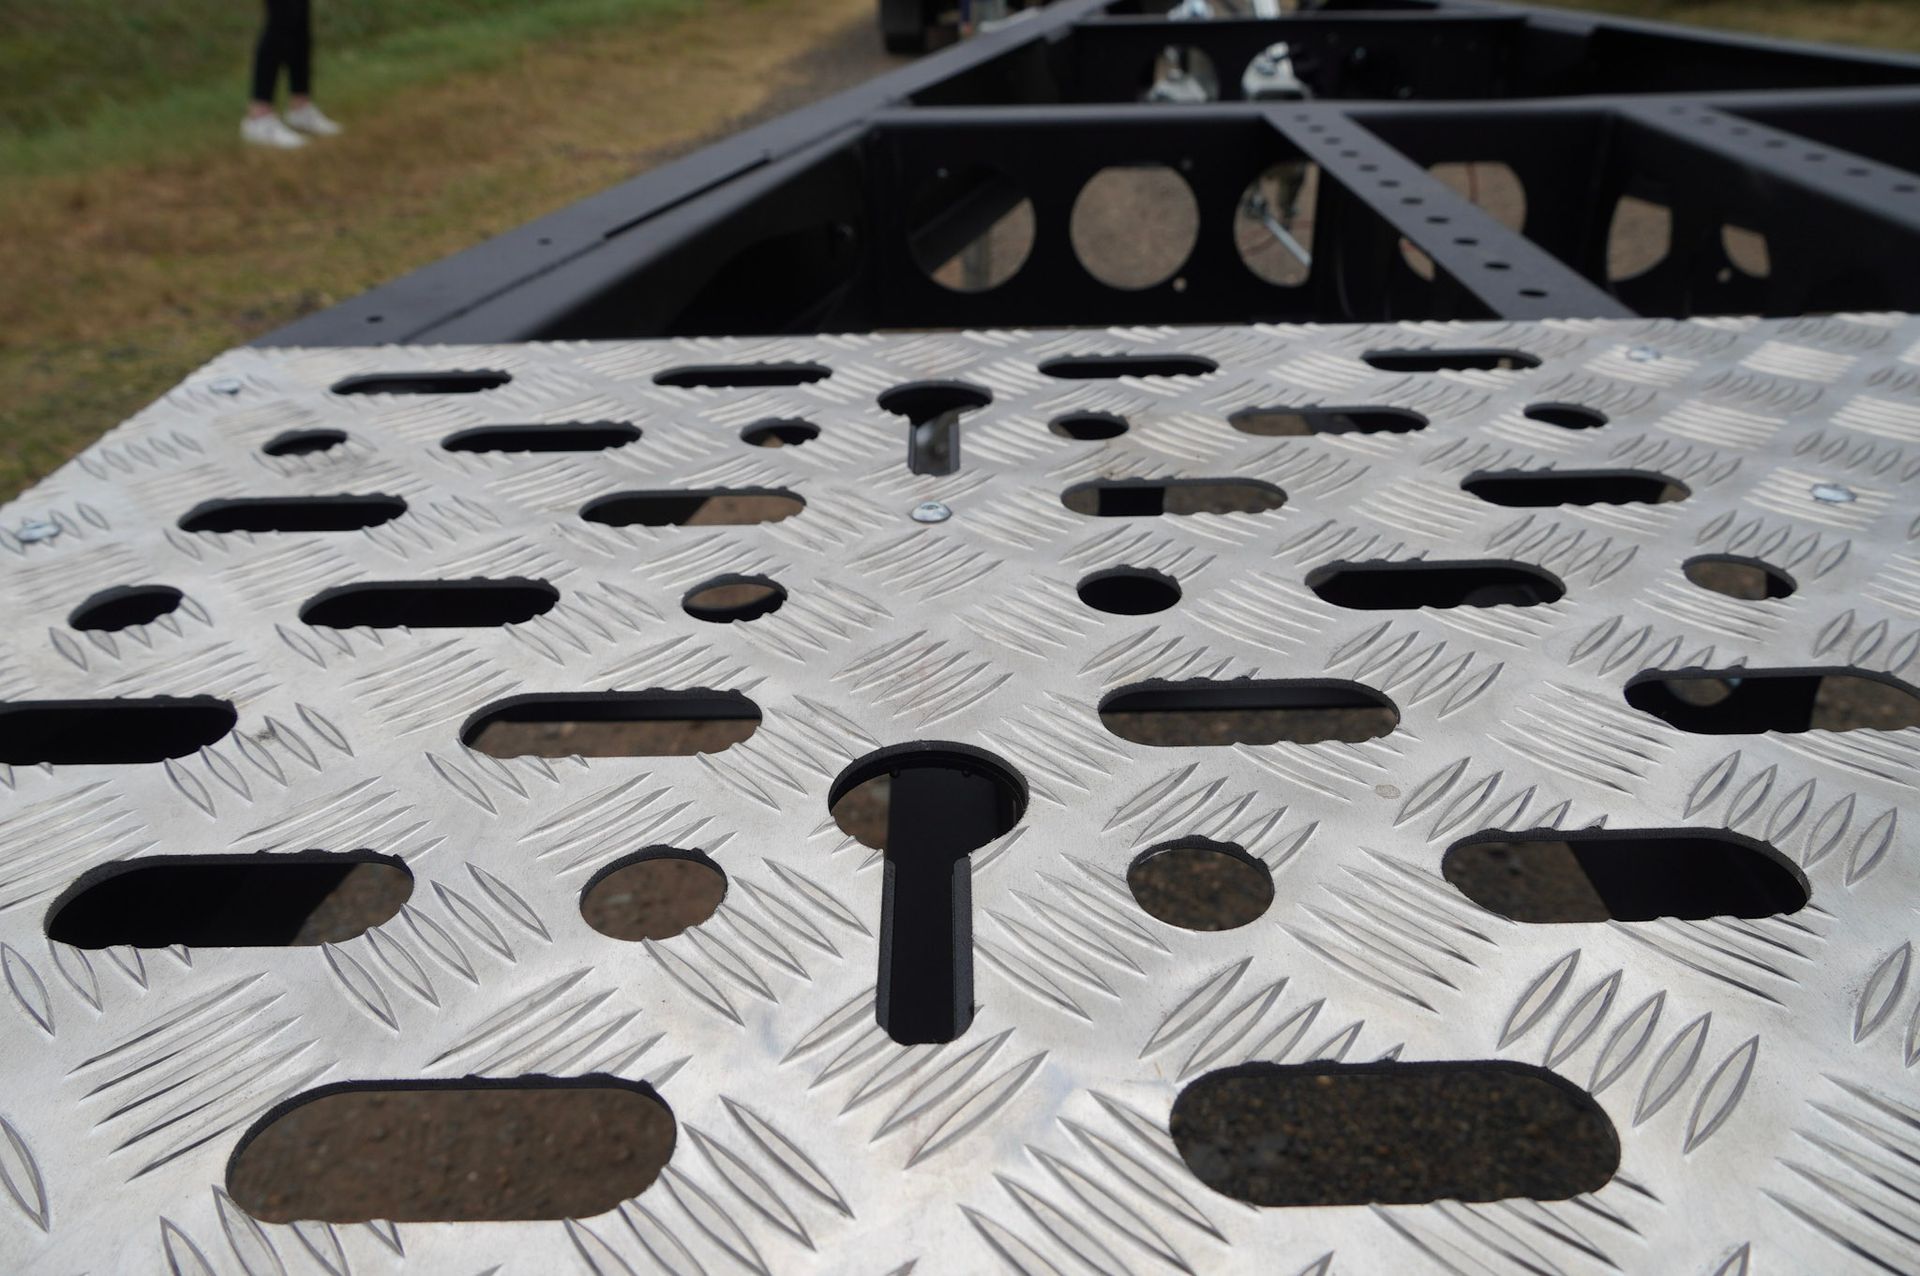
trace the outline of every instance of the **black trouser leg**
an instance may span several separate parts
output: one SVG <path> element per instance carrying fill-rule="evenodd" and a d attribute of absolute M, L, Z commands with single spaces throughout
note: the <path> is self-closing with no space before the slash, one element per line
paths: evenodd
<path fill-rule="evenodd" d="M 303 96 L 310 92 L 311 64 L 310 12 L 308 0 L 266 0 L 266 19 L 255 50 L 252 81 L 252 96 L 255 101 L 270 102 L 274 99 L 276 82 L 281 68 L 286 68 L 290 94 Z"/>
<path fill-rule="evenodd" d="M 309 0 L 280 0 L 281 5 L 289 12 L 289 41 L 285 54 L 290 95 L 305 97 L 311 92 L 311 29 Z"/>

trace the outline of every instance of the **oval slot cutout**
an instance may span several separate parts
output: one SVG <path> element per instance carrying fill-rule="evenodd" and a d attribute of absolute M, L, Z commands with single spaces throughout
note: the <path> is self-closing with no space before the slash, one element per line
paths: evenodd
<path fill-rule="evenodd" d="M 1062 503 L 1067 509 L 1082 515 L 1102 517 L 1147 517 L 1167 515 L 1258 513 L 1280 508 L 1287 498 L 1281 488 L 1262 480 L 1202 478 L 1164 481 L 1138 480 L 1098 480 L 1078 484 L 1062 492 Z"/>
<path fill-rule="evenodd" d="M 521 623 L 547 613 L 559 600 L 559 592 L 546 582 L 511 577 L 499 580 L 369 582 L 336 587 L 322 592 L 304 605 L 299 618 L 306 624 L 341 629 L 359 627 L 382 628 L 456 628 L 500 626 Z"/>
<path fill-rule="evenodd" d="M 1738 600 L 1755 601 L 1779 599 L 1791 596 L 1796 590 L 1796 583 L 1787 573 L 1758 559 L 1732 555 L 1703 555 L 1688 559 L 1683 566 L 1685 577 L 1694 585 Z"/>
<path fill-rule="evenodd" d="M 1443 876 L 1476 904 L 1511 920 L 1529 923 L 1643 922 L 1664 919 L 1699 920 L 1714 917 L 1759 918 L 1797 913 L 1810 899 L 1806 881 L 1784 856 L 1765 844 L 1724 831 L 1610 830 L 1487 832 L 1457 842 L 1442 859 Z"/>
<path fill-rule="evenodd" d="M 1424 415 L 1406 409 L 1367 406 L 1331 407 L 1252 407 L 1233 412 L 1228 418 L 1229 424 L 1242 433 L 1264 437 L 1303 437 L 1322 434 L 1333 435 L 1356 433 L 1406 433 L 1425 429 L 1430 422 Z"/>
<path fill-rule="evenodd" d="M 1431 373 L 1447 371 L 1515 371 L 1538 368 L 1542 361 L 1536 356 L 1519 350 L 1496 348 L 1432 348 L 1428 349 L 1384 350 L 1367 352 L 1362 357 L 1367 364 L 1382 371 L 1402 373 Z"/>
<path fill-rule="evenodd" d="M 1177 354 L 1111 354 L 1063 357 L 1047 360 L 1039 365 L 1039 371 L 1045 375 L 1061 379 L 1077 380 L 1190 376 L 1206 375 L 1217 371 L 1218 365 L 1213 360 L 1200 356 Z"/>
<path fill-rule="evenodd" d="M 1733 668 L 1720 670 L 1648 671 L 1630 680 L 1625 688 L 1626 703 L 1686 732 L 1715 735 L 1864 730 L 1894 731 L 1920 726 L 1920 693 L 1900 680 L 1869 671 L 1838 669 L 1759 669 Z"/>
<path fill-rule="evenodd" d="M 114 863 L 89 872 L 52 907 L 46 927 L 49 939 L 93 951 L 116 946 L 222 948 L 311 946 L 348 941 L 394 917 L 410 896 L 413 878 L 400 859 L 362 851 L 340 854 L 314 852 L 247 855 L 169 856 Z"/>
<path fill-rule="evenodd" d="M 1307 584 L 1322 600 L 1344 608 L 1364 610 L 1509 606 L 1530 606 L 1555 602 L 1564 596 L 1564 587 L 1552 574 L 1512 561 L 1424 561 L 1329 564 L 1309 574 Z"/>
<path fill-rule="evenodd" d="M 744 488 L 671 491 L 636 491 L 611 494 L 588 503 L 580 512 L 583 520 L 613 526 L 702 526 L 747 525 L 782 521 L 804 510 L 805 501 L 795 493 L 781 489 L 748 489 Z"/>
<path fill-rule="evenodd" d="M 1464 491 L 1490 503 L 1506 507 L 1535 508 L 1569 505 L 1664 503 L 1682 501 L 1692 494 L 1686 485 L 1663 474 L 1646 471 L 1539 470 L 1486 473 L 1468 476 L 1460 485 Z"/>
<path fill-rule="evenodd" d="M 1112 734 L 1139 744 L 1160 747 L 1215 747 L 1245 744 L 1357 742 L 1388 735 L 1399 723 L 1399 713 L 1390 700 L 1360 683 L 1336 680 L 1248 680 L 1224 681 L 1151 682 L 1118 689 L 1102 699 L 1099 710 L 1102 723 Z"/>
<path fill-rule="evenodd" d="M 1612 1122 L 1588 1093 L 1543 1068 L 1506 1061 L 1446 1062 L 1282 1065 L 1251 1064 L 1209 1073 L 1182 1089 L 1171 1110 L 1170 1131 L 1176 1148 L 1191 1171 L 1212 1189 L 1244 1202 L 1271 1207 L 1419 1204 L 1441 1201 L 1562 1200 L 1605 1187 L 1619 1167 L 1620 1145 Z"/>
<path fill-rule="evenodd" d="M 624 446 L 639 439 L 642 431 L 629 424 L 614 422 L 593 422 L 535 425 L 496 425 L 463 430 L 444 438 L 442 449 L 453 452 L 492 453 L 582 452 L 603 451 Z"/>
<path fill-rule="evenodd" d="M 323 453 L 345 443 L 348 437 L 343 430 L 325 428 L 288 430 L 267 441 L 260 450 L 266 455 L 276 457 L 303 456 Z"/>
<path fill-rule="evenodd" d="M 319 497 L 277 497 L 210 500 L 197 505 L 179 520 L 179 527 L 186 532 L 255 533 L 340 532 L 366 529 L 392 521 L 406 512 L 406 503 L 401 498 L 383 495 L 340 495 Z"/>
<path fill-rule="evenodd" d="M 0 702 L 0 765 L 113 765 L 151 763 L 189 756 L 227 736 L 238 721 L 233 704 L 213 697 L 160 698 Z"/>
<path fill-rule="evenodd" d="M 1126 874 L 1129 888 L 1142 909 L 1158 920 L 1183 929 L 1208 932 L 1239 928 L 1256 920 L 1271 906 L 1275 893 L 1271 870 L 1238 845 L 1191 837 L 1153 847 L 1136 858 Z"/>
<path fill-rule="evenodd" d="M 397 395 L 431 395 L 476 393 L 499 388 L 511 382 L 512 378 L 508 372 L 493 370 L 448 370 L 398 373 L 379 373 L 350 376 L 334 384 L 331 392 L 342 395 L 392 394 Z"/>
<path fill-rule="evenodd" d="M 722 751 L 751 737 L 762 719 L 758 707 L 742 693 L 702 690 L 523 695 L 498 702 L 471 716 L 461 730 L 461 740 L 470 748 L 497 757 L 635 757 L 684 756 Z"/>
<path fill-rule="evenodd" d="M 673 1113 L 650 1086 L 602 1075 L 350 1083 L 313 1089 L 278 1107 L 245 1134 L 227 1168 L 227 1189 L 235 1204 L 263 1222 L 390 1223 L 577 1219 L 605 1213 L 648 1189 L 673 1154 L 677 1132 Z"/>
<path fill-rule="evenodd" d="M 115 632 L 135 626 L 149 624 L 175 611 L 183 599 L 181 591 L 170 586 L 144 585 L 115 587 L 95 593 L 74 609 L 69 618 L 69 625 L 78 630 Z"/>
<path fill-rule="evenodd" d="M 725 365 L 703 365 L 682 367 L 663 371 L 654 377 L 655 384 L 679 388 L 746 388 L 802 385 L 817 382 L 832 376 L 831 369 L 819 364 L 802 362 L 771 362 Z"/>

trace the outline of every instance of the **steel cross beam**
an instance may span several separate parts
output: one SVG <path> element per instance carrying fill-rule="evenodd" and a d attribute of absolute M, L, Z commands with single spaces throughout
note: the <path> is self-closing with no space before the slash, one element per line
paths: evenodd
<path fill-rule="evenodd" d="M 1361 286 L 1365 274 L 1398 270 L 1400 261 L 1367 249 L 1343 255 L 1339 245 L 1354 216 L 1375 215 L 1432 259 L 1436 269 L 1488 314 L 1516 319 L 1629 317 L 1633 313 L 1623 303 L 1432 176 L 1428 170 L 1387 144 L 1339 108 L 1315 105 L 1268 110 L 1266 118 L 1342 189 L 1343 205 L 1322 204 L 1327 233 L 1316 239 L 1316 256 L 1338 261 L 1340 274 L 1321 279 L 1321 287 L 1333 290 Z"/>

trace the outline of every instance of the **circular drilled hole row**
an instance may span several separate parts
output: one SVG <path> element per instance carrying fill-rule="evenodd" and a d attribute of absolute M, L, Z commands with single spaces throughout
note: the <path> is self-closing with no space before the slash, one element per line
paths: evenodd
<path fill-rule="evenodd" d="M 1162 163 L 1104 167 L 1090 176 L 1077 193 L 1068 217 L 1068 239 L 1082 268 L 1100 284 L 1122 291 L 1141 291 L 1165 285 L 1182 292 L 1188 283 L 1179 273 L 1199 242 L 1200 208 L 1191 186 L 1178 169 Z M 977 165 L 958 169 L 939 169 L 923 184 L 912 203 L 911 225 L 922 228 L 908 240 L 908 253 L 928 279 L 954 292 L 976 293 L 998 288 L 1015 277 L 1029 260 L 1038 232 L 1033 202 L 1003 172 Z M 1237 253 L 1254 276 L 1278 286 L 1300 286 L 1306 280 L 1320 170 L 1302 159 L 1275 164 L 1253 179 L 1237 201 L 1232 232 Z M 959 206 L 993 217 L 986 228 L 960 243 L 943 225 L 944 214 Z M 1286 237 L 1270 232 L 1277 223 Z"/>

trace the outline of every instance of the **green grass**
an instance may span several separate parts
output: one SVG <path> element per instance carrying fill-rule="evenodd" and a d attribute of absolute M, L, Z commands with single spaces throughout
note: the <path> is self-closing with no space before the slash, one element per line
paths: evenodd
<path fill-rule="evenodd" d="M 103 106 L 141 106 L 181 88 L 225 83 L 230 97 L 240 93 L 264 10 L 260 0 L 0 0 L 0 121 L 0 129 L 10 134 L 30 134 L 88 123 Z M 321 0 L 312 7 L 316 43 L 330 61 L 349 61 L 359 53 L 409 34 L 455 32 L 464 44 L 504 22 L 515 23 L 524 35 L 582 20 L 603 21 L 644 5 L 644 0 L 601 0 L 583 5 L 536 0 Z M 436 37 L 409 46 L 432 51 Z"/>
<path fill-rule="evenodd" d="M 604 188 L 735 123 L 784 82 L 791 58 L 853 24 L 870 30 L 872 0 L 316 0 L 318 93 L 348 134 L 291 154 L 242 147 L 236 135 L 260 0 L 0 0 L 0 502 L 11 498 L 220 350 Z"/>
<path fill-rule="evenodd" d="M 0 0 L 0 109 L 0 172 L 23 177 L 140 163 L 230 145 L 245 100 L 252 49 L 261 18 L 260 6 L 247 0 Z M 694 10 L 702 0 L 324 0 L 315 6 L 316 96 L 331 105 L 377 109 L 380 100 L 447 75 L 501 66 L 541 42 L 599 27 Z"/>
<path fill-rule="evenodd" d="M 1650 20 L 1746 32 L 1792 40 L 1861 45 L 1884 50 L 1920 51 L 1920 0 L 1524 0 L 1529 3 L 1600 12 Z"/>

